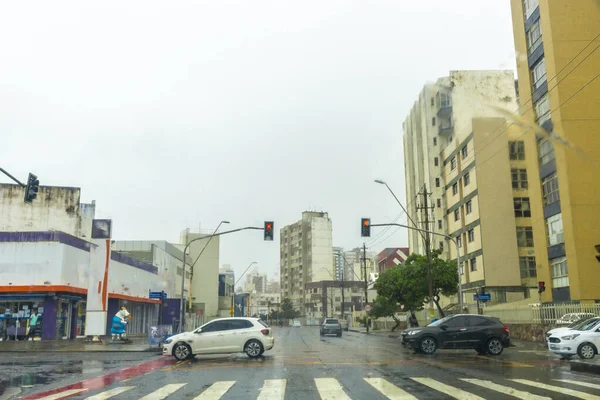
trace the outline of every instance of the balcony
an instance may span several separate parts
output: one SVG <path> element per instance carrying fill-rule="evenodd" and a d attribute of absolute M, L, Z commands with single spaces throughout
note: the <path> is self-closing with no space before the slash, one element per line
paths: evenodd
<path fill-rule="evenodd" d="M 441 118 L 449 118 L 452 113 L 452 103 L 450 95 L 439 91 L 436 95 L 436 100 L 437 116 Z"/>
<path fill-rule="evenodd" d="M 440 123 L 438 129 L 439 136 L 450 135 L 453 133 L 453 129 L 454 129 L 452 121 L 445 121 Z"/>

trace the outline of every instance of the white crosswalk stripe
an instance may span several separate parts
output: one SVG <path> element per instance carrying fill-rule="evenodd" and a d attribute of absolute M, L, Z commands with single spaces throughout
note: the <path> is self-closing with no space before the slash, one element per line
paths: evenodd
<path fill-rule="evenodd" d="M 483 398 L 478 396 L 446 384 L 442 383 L 430 378 L 422 378 L 412 377 L 411 379 L 422 384 L 431 388 L 439 391 L 457 399 L 464 400 L 484 400 Z"/>
<path fill-rule="evenodd" d="M 391 400 L 416 400 L 417 398 L 403 390 L 381 378 L 364 378 L 364 380 L 384 395 Z"/>
<path fill-rule="evenodd" d="M 140 400 L 161 400 L 165 398 L 182 387 L 186 385 L 186 382 L 181 384 L 168 384 L 157 390 L 141 398 Z"/>
<path fill-rule="evenodd" d="M 337 379 L 333 378 L 315 378 L 316 387 L 322 400 L 352 400 L 344 391 L 342 387 L 339 383 Z"/>
<path fill-rule="evenodd" d="M 36 400 L 56 400 L 75 395 L 76 394 L 87 391 L 87 389 L 71 389 L 65 391 L 46 396 L 38 399 Z"/>
<path fill-rule="evenodd" d="M 470 379 L 461 379 L 461 380 L 489 389 L 505 394 L 524 400 L 553 400 L 549 397 L 541 396 L 522 391 L 512 388 L 494 383 L 488 380 Z"/>
<path fill-rule="evenodd" d="M 285 395 L 286 383 L 286 379 L 270 379 L 266 380 L 257 400 L 283 400 Z"/>
<path fill-rule="evenodd" d="M 572 396 L 580 399 L 587 400 L 600 400 L 600 397 L 598 396 L 579 391 L 546 384 L 538 382 L 522 379 L 511 379 L 512 381 L 526 385 L 536 387 L 547 390 Z"/>
<path fill-rule="evenodd" d="M 86 398 L 86 400 L 105 400 L 132 389 L 136 387 L 134 386 L 123 386 L 125 387 L 120 387 L 109 390 Z"/>
<path fill-rule="evenodd" d="M 221 398 L 237 381 L 220 381 L 216 382 L 199 395 L 194 398 L 194 400 L 217 400 Z"/>
<path fill-rule="evenodd" d="M 581 386 L 600 390 L 600 385 L 598 384 L 594 384 L 586 382 L 577 381 L 565 379 L 555 379 L 555 381 L 558 381 L 572 384 Z"/>

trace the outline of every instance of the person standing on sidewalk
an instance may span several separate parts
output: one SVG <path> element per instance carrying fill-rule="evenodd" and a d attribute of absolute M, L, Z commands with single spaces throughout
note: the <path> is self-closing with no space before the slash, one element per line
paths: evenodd
<path fill-rule="evenodd" d="M 29 332 L 28 336 L 29 340 L 33 341 L 34 337 L 34 336 L 37 332 L 37 324 L 39 316 L 37 310 L 38 309 L 34 309 L 33 312 L 30 317 Z"/>

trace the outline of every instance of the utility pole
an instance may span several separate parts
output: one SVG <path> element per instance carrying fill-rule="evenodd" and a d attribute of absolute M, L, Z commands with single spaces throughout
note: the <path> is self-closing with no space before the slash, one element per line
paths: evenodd
<path fill-rule="evenodd" d="M 368 305 L 368 279 L 367 274 L 366 253 L 366 243 L 363 243 L 363 263 L 364 273 L 365 293 L 365 306 Z M 369 319 L 367 314 L 366 325 L 366 331 L 368 334 L 369 330 Z"/>
<path fill-rule="evenodd" d="M 425 230 L 424 243 L 426 252 L 427 262 L 428 284 L 428 291 L 430 300 L 430 304 L 429 317 L 432 318 L 433 316 L 433 286 L 431 268 L 432 270 L 431 244 L 431 240 L 429 232 L 430 229 L 429 224 L 429 210 L 434 207 L 429 207 L 429 197 L 431 193 L 427 191 L 427 187 L 425 183 L 422 190 L 422 193 L 418 193 L 423 196 L 423 204 L 417 206 L 417 209 L 422 210 L 424 215 L 423 216 L 424 232 Z"/>
<path fill-rule="evenodd" d="M 344 268 L 342 268 L 341 277 L 341 319 L 345 320 L 344 311 L 344 300 L 345 302 L 344 293 Z"/>

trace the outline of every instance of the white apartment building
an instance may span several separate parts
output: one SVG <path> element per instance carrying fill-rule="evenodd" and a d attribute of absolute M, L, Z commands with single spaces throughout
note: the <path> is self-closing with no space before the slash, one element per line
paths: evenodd
<path fill-rule="evenodd" d="M 307 211 L 302 213 L 302 219 L 284 227 L 280 231 L 280 275 L 281 299 L 290 298 L 295 308 L 305 315 L 307 301 L 306 283 L 336 279 L 333 263 L 332 240 L 332 224 L 331 220 L 326 212 L 313 212 Z"/>

